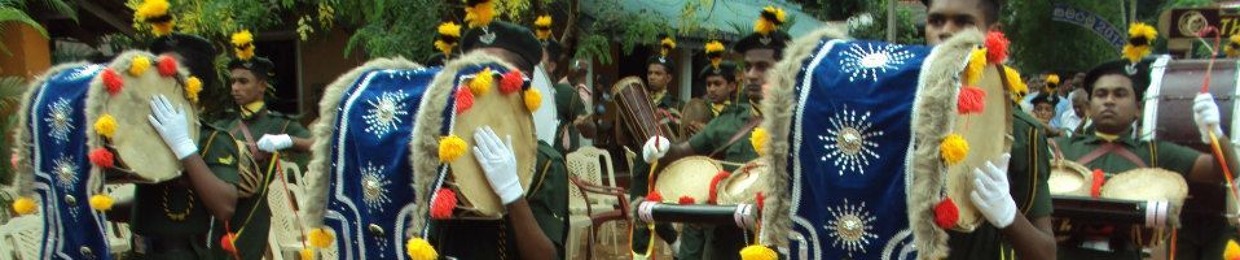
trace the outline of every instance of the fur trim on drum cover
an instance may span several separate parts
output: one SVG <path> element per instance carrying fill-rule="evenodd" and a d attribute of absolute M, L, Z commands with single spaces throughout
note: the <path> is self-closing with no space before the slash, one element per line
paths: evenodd
<path fill-rule="evenodd" d="M 37 76 L 28 86 L 22 97 L 21 102 L 18 108 L 18 121 L 17 126 L 14 132 L 14 138 L 15 142 L 13 146 L 15 154 L 11 155 L 16 157 L 16 163 L 12 182 L 19 196 L 33 197 L 34 168 L 30 167 L 32 163 L 31 158 L 32 155 L 30 150 L 33 145 L 33 138 L 26 126 L 30 121 L 29 115 L 30 111 L 29 107 L 35 96 L 49 78 L 54 76 L 66 70 L 85 66 L 90 64 L 83 62 L 70 63 L 58 65 L 51 68 L 41 75 Z"/>
<path fill-rule="evenodd" d="M 787 171 L 788 157 L 790 146 L 788 137 L 791 125 L 791 117 L 797 102 L 794 90 L 796 78 L 809 55 L 813 54 L 821 41 L 848 38 L 845 31 L 832 27 L 824 27 L 794 40 L 783 52 L 783 57 L 767 75 L 768 88 L 760 106 L 765 115 L 761 127 L 769 132 L 769 141 L 766 149 L 771 152 L 759 159 L 771 166 L 768 183 L 771 192 L 765 193 L 764 203 L 765 207 L 761 217 L 760 244 L 782 248 L 788 247 L 788 236 L 791 232 L 792 221 L 790 215 L 791 202 L 788 197 L 790 193 L 790 176 Z"/>
<path fill-rule="evenodd" d="M 487 54 L 475 51 L 449 61 L 432 81 L 424 96 L 417 114 L 414 128 L 412 141 L 409 145 L 412 152 L 410 159 L 414 168 L 414 184 L 415 196 L 419 201 L 415 206 L 414 219 L 406 232 L 412 237 L 421 237 L 426 225 L 426 219 L 420 216 L 428 216 L 429 210 L 430 198 L 435 191 L 436 187 L 432 187 L 440 175 L 439 168 L 442 163 L 438 156 L 439 139 L 441 135 L 442 123 L 430 124 L 425 122 L 443 122 L 443 111 L 448 108 L 443 102 L 448 102 L 448 96 L 456 86 L 457 73 L 464 68 L 471 66 L 478 66 L 486 64 L 498 64 L 510 70 L 516 70 L 515 66 Z"/>
<path fill-rule="evenodd" d="M 328 185 L 330 173 L 324 172 L 330 169 L 330 148 L 331 136 L 335 133 L 334 120 L 316 120 L 310 128 L 314 142 L 311 147 L 312 157 L 305 174 L 307 187 L 302 187 L 306 194 L 301 210 L 303 223 L 309 228 L 322 227 L 328 193 Z M 319 103 L 319 118 L 333 119 L 337 117 L 337 108 L 345 91 L 351 88 L 361 76 L 368 72 L 378 69 L 390 69 L 407 70 L 423 68 L 423 66 L 400 57 L 393 58 L 379 58 L 369 61 L 341 76 L 327 86 Z"/>
<path fill-rule="evenodd" d="M 961 85 L 960 76 L 968 61 L 970 53 L 978 46 L 982 44 L 983 34 L 976 30 L 966 30 L 956 35 L 934 48 L 923 64 L 919 78 L 917 94 L 914 101 L 912 120 L 915 149 L 907 158 L 910 164 L 906 168 L 913 177 L 907 195 L 908 215 L 919 259 L 942 259 L 948 256 L 948 234 L 934 223 L 935 218 L 934 207 L 941 199 L 938 191 L 947 184 L 944 173 L 948 170 L 939 153 L 939 144 L 952 130 L 956 117 L 957 93 Z"/>

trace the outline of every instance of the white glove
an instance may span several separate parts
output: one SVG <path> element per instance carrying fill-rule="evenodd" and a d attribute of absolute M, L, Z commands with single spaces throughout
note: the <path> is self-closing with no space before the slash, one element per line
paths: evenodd
<path fill-rule="evenodd" d="M 276 135 L 266 134 L 258 140 L 256 144 L 259 150 L 273 153 L 290 147 L 294 144 L 290 136 L 286 134 L 282 134 Z"/>
<path fill-rule="evenodd" d="M 645 162 L 650 163 L 655 161 L 663 157 L 667 153 L 670 148 L 670 142 L 667 138 L 660 136 L 653 136 L 644 145 L 642 151 L 642 155 Z"/>
<path fill-rule="evenodd" d="M 974 188 L 970 195 L 972 202 L 992 225 L 1000 229 L 1007 227 L 1013 222 L 1017 211 L 1016 204 L 1010 194 L 1007 174 L 1008 162 L 1011 154 L 1004 154 L 997 159 L 998 167 L 992 162 L 987 162 L 986 166 L 975 169 Z"/>
<path fill-rule="evenodd" d="M 502 142 L 489 126 L 483 126 L 474 132 L 475 144 L 473 151 L 476 159 L 485 173 L 488 181 L 494 191 L 505 205 L 517 200 L 523 195 L 523 189 L 518 179 L 516 158 L 512 146 L 511 136 L 507 136 L 507 146 Z"/>
<path fill-rule="evenodd" d="M 176 108 L 162 95 L 154 97 L 150 100 L 151 114 L 147 117 L 154 129 L 159 133 L 163 140 L 171 149 L 179 160 L 189 156 L 197 152 L 197 148 L 195 142 L 189 135 L 189 123 L 185 114 L 184 110 L 179 107 Z"/>
<path fill-rule="evenodd" d="M 1223 135 L 1220 125 L 1220 114 L 1218 106 L 1214 101 L 1214 97 L 1209 93 L 1200 93 L 1195 97 L 1193 107 L 1195 124 L 1196 123 L 1203 142 L 1210 142 L 1208 131 L 1212 131 L 1217 136 Z"/>

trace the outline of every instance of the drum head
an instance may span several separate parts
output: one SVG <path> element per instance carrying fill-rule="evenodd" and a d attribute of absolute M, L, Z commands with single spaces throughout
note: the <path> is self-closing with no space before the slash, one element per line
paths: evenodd
<path fill-rule="evenodd" d="M 969 147 L 968 155 L 963 161 L 948 168 L 948 196 L 958 203 L 959 215 L 959 221 L 955 229 L 961 231 L 971 231 L 985 220 L 971 203 L 960 203 L 970 201 L 969 196 L 972 190 L 973 170 L 1009 151 L 1012 142 L 1008 137 L 1011 132 L 1011 113 L 1009 103 L 1009 98 L 1002 82 L 1001 73 L 1003 68 L 991 65 L 985 68 L 984 73 L 977 87 L 982 88 L 985 92 L 985 109 L 979 114 L 960 115 L 955 120 L 954 129 L 967 140 Z"/>
<path fill-rule="evenodd" d="M 729 205 L 755 202 L 756 195 L 760 192 L 765 192 L 769 186 L 767 178 L 770 171 L 769 166 L 763 161 L 759 159 L 751 161 L 740 168 L 730 176 L 719 183 L 717 190 L 718 204 L 725 205 Z"/>
<path fill-rule="evenodd" d="M 194 140 L 198 140 L 199 126 L 196 106 L 187 99 L 184 82 L 186 75 L 183 71 L 175 76 L 162 76 L 156 66 L 161 58 L 143 51 L 130 51 L 120 55 L 107 66 L 123 81 L 123 87 L 114 95 L 109 93 L 105 86 L 103 73 L 92 82 L 87 101 L 87 120 L 92 123 L 96 122 L 104 115 L 110 115 L 116 122 L 115 134 L 108 140 L 92 141 L 90 145 L 92 149 L 106 145 L 115 151 L 117 167 L 132 171 L 141 181 L 155 183 L 172 179 L 180 175 L 182 167 L 169 146 L 162 141 L 159 134 L 153 127 L 147 117 L 151 114 L 150 103 L 152 97 L 164 95 L 173 106 L 185 113 L 190 137 Z M 147 59 L 150 63 L 149 67 L 136 76 L 132 75 L 130 69 L 136 59 Z M 98 136 L 92 127 L 88 135 Z"/>
<path fill-rule="evenodd" d="M 663 198 L 664 202 L 675 203 L 682 197 L 687 196 L 693 198 L 696 203 L 703 203 L 709 199 L 710 189 L 709 185 L 713 177 L 723 169 L 720 163 L 706 156 L 689 156 L 676 161 L 670 164 L 661 171 L 656 179 L 655 190 L 659 192 Z"/>
<path fill-rule="evenodd" d="M 536 140 L 531 116 L 520 94 L 503 95 L 493 90 L 490 94 L 475 96 L 475 102 L 471 110 L 457 116 L 451 133 L 463 138 L 469 147 L 475 147 L 474 136 L 475 129 L 489 125 L 502 140 L 510 135 L 517 161 L 518 173 L 523 188 L 528 188 L 533 175 L 536 159 L 537 138 Z M 500 218 L 505 211 L 501 201 L 491 188 L 481 167 L 474 157 L 473 152 L 466 152 L 464 155 L 450 163 L 453 180 L 459 188 L 458 192 L 463 195 L 466 206 L 475 209 L 480 216 Z"/>
<path fill-rule="evenodd" d="M 1138 168 L 1118 174 L 1108 179 L 1101 189 L 1101 197 L 1105 198 L 1140 201 L 1157 200 L 1169 201 L 1174 205 L 1182 205 L 1188 191 L 1187 183 L 1181 175 L 1177 173 L 1158 168 Z"/>
<path fill-rule="evenodd" d="M 1062 195 L 1089 196 L 1089 190 L 1092 185 L 1092 180 L 1091 171 L 1078 163 L 1066 160 L 1052 161 L 1051 173 L 1047 184 L 1051 195 Z"/>
<path fill-rule="evenodd" d="M 695 122 L 704 126 L 707 123 L 712 119 L 712 113 L 709 100 L 699 98 L 695 98 L 688 101 L 684 106 L 681 112 L 681 123 L 682 133 L 687 133 L 686 136 L 691 136 L 693 132 L 689 126 Z"/>

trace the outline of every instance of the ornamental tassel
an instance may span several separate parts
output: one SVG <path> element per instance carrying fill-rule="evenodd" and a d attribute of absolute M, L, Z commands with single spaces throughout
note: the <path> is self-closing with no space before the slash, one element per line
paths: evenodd
<path fill-rule="evenodd" d="M 1223 260 L 1240 260 L 1240 245 L 1234 240 L 1228 240 L 1225 250 L 1223 254 Z"/>
<path fill-rule="evenodd" d="M 450 135 L 439 141 L 438 154 L 441 162 L 445 163 L 454 161 L 463 155 L 467 149 L 467 143 L 459 137 L 455 135 Z"/>
<path fill-rule="evenodd" d="M 725 170 L 720 170 L 716 175 L 712 177 L 709 188 L 709 197 L 707 203 L 710 204 L 716 204 L 718 196 L 718 186 L 720 182 L 730 176 L 729 172 Z"/>
<path fill-rule="evenodd" d="M 35 212 L 37 206 L 33 199 L 23 196 L 13 202 L 12 205 L 13 210 L 19 215 L 25 215 L 30 214 Z"/>
<path fill-rule="evenodd" d="M 485 94 L 489 91 L 491 87 L 494 82 L 492 70 L 488 67 L 489 68 L 484 68 L 481 72 L 477 73 L 474 78 L 470 80 L 468 84 L 469 88 L 475 96 L 481 96 Z"/>
<path fill-rule="evenodd" d="M 967 155 L 969 150 L 969 146 L 966 140 L 961 136 L 957 134 L 949 134 L 942 142 L 940 145 L 940 154 L 944 161 L 949 165 L 954 165 L 964 160 Z"/>
<path fill-rule="evenodd" d="M 985 107 L 985 98 L 986 92 L 980 88 L 972 86 L 965 86 L 960 91 L 958 97 L 958 113 L 963 115 L 972 114 L 978 114 L 983 112 Z"/>
<path fill-rule="evenodd" d="M 502 75 L 501 79 L 500 88 L 500 92 L 505 95 L 514 93 L 522 89 L 522 85 L 524 85 L 524 77 L 522 73 L 518 70 L 512 70 Z"/>
<path fill-rule="evenodd" d="M 109 195 L 105 194 L 97 194 L 92 196 L 89 200 L 89 204 L 92 209 L 100 211 L 107 211 L 111 209 L 113 205 L 114 201 Z"/>
<path fill-rule="evenodd" d="M 319 248 L 325 248 L 331 245 L 334 239 L 334 237 L 330 231 L 324 228 L 315 228 L 308 232 L 307 239 L 310 245 Z"/>
<path fill-rule="evenodd" d="M 406 245 L 407 255 L 413 260 L 434 260 L 438 259 L 439 255 L 432 245 L 422 238 L 410 238 Z"/>
<path fill-rule="evenodd" d="M 663 199 L 661 194 L 657 191 L 650 191 L 646 197 L 646 201 L 654 202 L 658 203 L 662 203 Z"/>
<path fill-rule="evenodd" d="M 439 188 L 436 192 L 435 199 L 430 208 L 430 215 L 432 219 L 442 220 L 443 219 L 450 219 L 458 199 L 457 198 L 455 193 L 450 189 Z"/>
<path fill-rule="evenodd" d="M 992 30 L 987 33 L 984 43 L 984 45 L 987 50 L 987 62 L 991 64 L 1002 64 L 1007 59 L 1010 43 L 1010 42 L 1005 36 L 1003 32 L 996 30 Z"/>
<path fill-rule="evenodd" d="M 690 205 L 695 204 L 695 199 L 691 197 L 686 195 L 687 196 L 681 196 L 678 201 L 678 204 L 683 205 Z"/>
<path fill-rule="evenodd" d="M 1105 174 L 1102 170 L 1098 169 L 1092 170 L 1092 182 L 1090 190 L 1090 194 L 1092 198 L 1099 198 L 1101 194 L 1101 188 L 1106 181 Z"/>
<path fill-rule="evenodd" d="M 455 111 L 458 115 L 463 113 L 467 111 L 471 108 L 474 103 L 474 96 L 473 92 L 464 87 L 459 87 L 455 96 Z"/>
<path fill-rule="evenodd" d="M 944 230 L 954 228 L 959 219 L 959 210 L 957 206 L 950 197 L 946 197 L 934 207 L 935 217 L 935 224 Z"/>

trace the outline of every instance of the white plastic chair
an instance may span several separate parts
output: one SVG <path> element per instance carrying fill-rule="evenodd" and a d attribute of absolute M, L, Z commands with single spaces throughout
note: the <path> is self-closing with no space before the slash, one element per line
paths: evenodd
<path fill-rule="evenodd" d="M 0 227 L 0 241 L 6 245 L 0 247 L 0 258 L 11 259 L 38 259 L 40 252 L 43 239 L 44 224 L 40 213 L 21 216 L 12 219 L 7 223 Z"/>
<path fill-rule="evenodd" d="M 113 254 L 120 254 L 132 250 L 132 233 L 127 223 L 108 221 L 106 225 L 107 238 L 110 249 Z M 117 201 L 131 201 L 136 187 L 134 184 L 107 184 L 104 187 L 106 193 Z"/>
<path fill-rule="evenodd" d="M 284 184 L 277 182 L 269 183 L 267 198 L 271 212 L 271 221 L 269 237 L 269 246 L 275 259 L 295 259 L 302 248 L 300 227 L 294 213 L 290 200 L 290 194 L 285 192 Z M 295 184 L 288 184 L 288 192 L 295 196 L 300 193 L 299 187 Z"/>
<path fill-rule="evenodd" d="M 596 185 L 603 185 L 603 174 L 607 175 L 608 181 L 606 187 L 618 188 L 615 176 L 615 170 L 612 159 L 607 151 L 590 146 L 584 146 L 566 156 L 566 162 L 569 172 L 581 180 Z M 570 183 L 570 211 L 575 215 L 584 214 L 587 203 L 578 188 Z M 600 233 L 610 234 L 605 236 L 612 245 L 619 241 L 618 234 L 626 234 L 626 232 L 621 232 L 617 222 L 612 221 L 610 225 L 602 226 Z M 602 196 L 593 196 L 590 202 L 594 208 L 613 208 L 618 202 L 614 197 Z M 574 232 L 580 232 L 577 228 L 589 228 L 588 222 L 582 226 L 574 226 L 570 217 L 570 236 Z"/>

